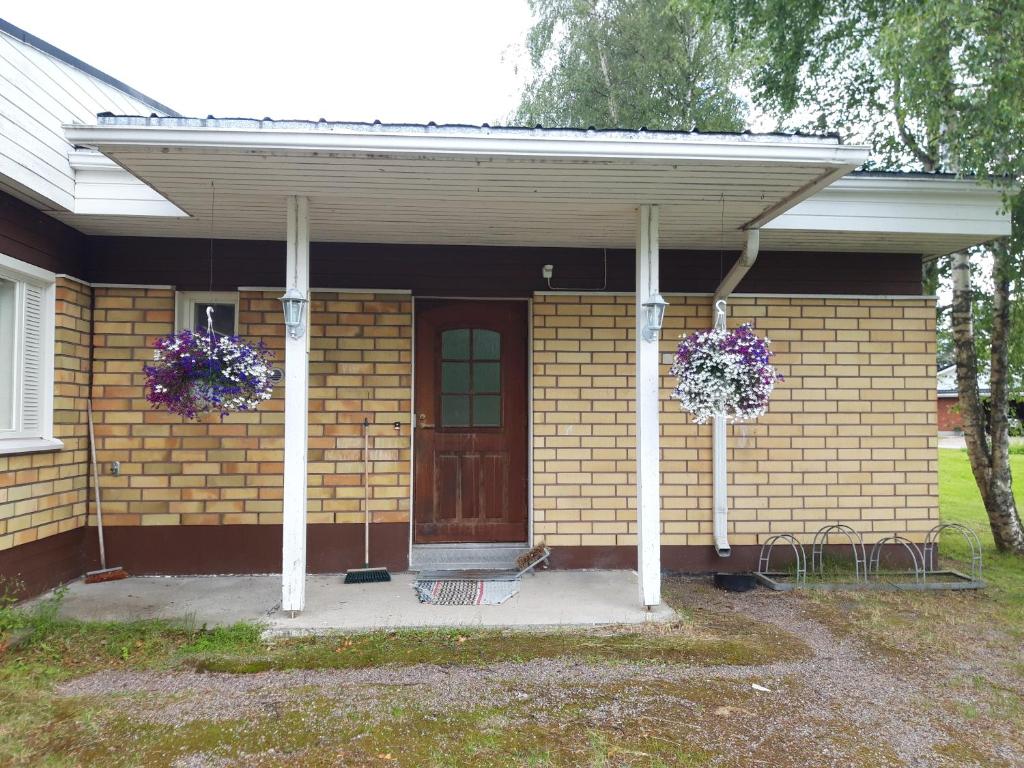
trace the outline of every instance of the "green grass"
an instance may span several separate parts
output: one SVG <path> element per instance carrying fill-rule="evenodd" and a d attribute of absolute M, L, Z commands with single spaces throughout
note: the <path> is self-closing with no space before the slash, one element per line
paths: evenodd
<path fill-rule="evenodd" d="M 999 552 L 995 548 L 987 517 L 970 466 L 966 450 L 940 449 L 939 454 L 939 478 L 940 514 L 943 521 L 963 524 L 976 532 L 983 547 L 984 573 L 990 595 L 1005 611 L 1002 619 L 1017 632 L 1024 635 L 1024 562 L 1020 557 Z M 1018 509 L 1024 509 L 1024 454 L 1011 455 L 1011 466 Z M 948 533 L 942 541 L 941 554 L 963 562 L 968 560 L 968 548 L 962 538 Z"/>

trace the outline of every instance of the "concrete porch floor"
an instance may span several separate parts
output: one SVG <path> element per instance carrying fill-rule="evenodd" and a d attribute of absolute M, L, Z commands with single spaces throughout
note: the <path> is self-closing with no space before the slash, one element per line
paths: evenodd
<path fill-rule="evenodd" d="M 61 607 L 61 616 L 83 620 L 188 619 L 199 625 L 218 626 L 242 621 L 263 622 L 271 635 L 309 634 L 322 632 L 429 627 L 485 627 L 530 628 L 586 626 L 670 621 L 676 613 L 665 603 L 648 612 L 639 605 L 637 574 L 630 571 L 545 571 L 524 576 L 520 593 L 498 606 L 441 606 L 420 604 L 413 589 L 414 573 L 392 574 L 392 582 L 344 585 L 342 573 L 308 575 L 305 610 L 293 619 L 280 612 L 281 577 L 277 575 L 232 576 L 135 577 L 119 581 L 87 585 L 82 580 L 71 584 Z"/>

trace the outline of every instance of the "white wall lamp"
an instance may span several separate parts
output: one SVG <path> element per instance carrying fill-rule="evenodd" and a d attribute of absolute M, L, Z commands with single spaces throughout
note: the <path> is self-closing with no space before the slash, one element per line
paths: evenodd
<path fill-rule="evenodd" d="M 662 329 L 666 309 L 669 304 L 660 294 L 655 294 L 648 301 L 643 303 L 642 306 L 646 313 L 646 320 L 642 335 L 644 340 L 650 342 L 658 341 L 659 333 Z"/>
<path fill-rule="evenodd" d="M 291 339 L 298 339 L 303 337 L 305 331 L 304 314 L 308 301 L 299 290 L 294 287 L 289 287 L 280 299 L 284 316 L 284 323 Z"/>

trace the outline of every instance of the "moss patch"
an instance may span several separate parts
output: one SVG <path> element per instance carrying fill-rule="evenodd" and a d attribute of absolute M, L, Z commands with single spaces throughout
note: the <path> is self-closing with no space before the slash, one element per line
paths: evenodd
<path fill-rule="evenodd" d="M 255 651 L 240 653 L 235 649 L 217 651 L 183 648 L 180 664 L 197 670 L 238 673 L 251 673 L 271 670 L 363 668 L 388 664 L 482 665 L 502 661 L 524 662 L 536 659 L 571 657 L 586 661 L 614 663 L 631 662 L 750 665 L 797 657 L 806 649 L 794 637 L 769 639 L 746 632 L 741 634 L 713 632 L 707 627 L 697 629 L 689 622 L 643 629 L 596 632 L 575 631 L 542 633 L 493 630 L 452 630 L 383 632 L 276 640 Z"/>

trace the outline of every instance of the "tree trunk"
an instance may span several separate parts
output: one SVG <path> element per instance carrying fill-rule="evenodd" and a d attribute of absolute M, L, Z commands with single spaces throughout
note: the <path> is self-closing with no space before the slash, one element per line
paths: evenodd
<path fill-rule="evenodd" d="M 993 321 L 991 345 L 990 380 L 990 416 L 991 458 L 990 495 L 992 503 L 988 508 L 990 522 L 998 549 L 1024 555 L 1024 528 L 1013 495 L 1009 448 L 1009 390 L 1011 385 L 1009 374 L 1010 292 L 1012 256 L 1009 243 L 1004 240 L 993 244 Z"/>
<path fill-rule="evenodd" d="M 616 128 L 620 127 L 619 111 L 617 103 L 615 98 L 613 85 L 611 80 L 607 56 L 603 47 L 599 44 L 599 62 L 603 77 L 607 90 L 607 97 L 612 126 Z"/>
<path fill-rule="evenodd" d="M 1007 409 L 1008 405 L 1008 383 L 1006 373 L 1008 363 L 1009 273 L 1006 267 L 1008 248 L 1007 244 L 998 244 L 994 255 L 995 311 L 992 340 L 990 424 L 987 425 L 978 387 L 978 365 L 972 322 L 973 292 L 971 283 L 970 258 L 967 252 L 954 253 L 952 271 L 953 297 L 951 312 L 951 320 L 956 360 L 959 401 L 970 464 L 986 510 L 997 549 L 1024 554 L 1024 533 L 1011 490 Z M 986 426 L 990 427 L 992 443 L 986 433 Z"/>

